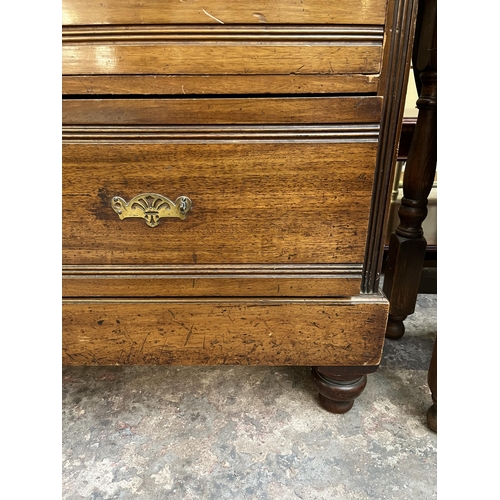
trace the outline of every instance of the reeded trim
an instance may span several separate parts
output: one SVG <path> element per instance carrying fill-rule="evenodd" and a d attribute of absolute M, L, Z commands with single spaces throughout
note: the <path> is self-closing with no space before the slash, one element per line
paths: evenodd
<path fill-rule="evenodd" d="M 417 0 L 397 0 L 389 3 L 388 9 L 394 8 L 393 12 L 389 12 L 385 43 L 388 50 L 384 56 L 380 92 L 385 96 L 382 111 L 380 134 L 380 146 L 378 152 L 373 191 L 362 284 L 362 293 L 374 293 L 378 291 L 383 254 L 384 238 L 390 198 L 389 194 L 396 157 L 397 146 L 400 134 L 413 40 L 414 35 L 417 5 Z"/>

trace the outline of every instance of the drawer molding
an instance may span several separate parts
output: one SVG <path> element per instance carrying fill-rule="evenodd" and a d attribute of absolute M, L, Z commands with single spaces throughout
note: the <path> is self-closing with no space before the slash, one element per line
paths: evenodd
<path fill-rule="evenodd" d="M 223 264 L 217 265 L 63 265 L 63 296 L 68 297 L 100 296 L 115 297 L 127 297 L 141 296 L 145 297 L 204 296 L 276 296 L 280 297 L 315 296 L 331 297 L 338 296 L 351 296 L 359 293 L 361 280 L 362 264 L 308 265 Z"/>
<path fill-rule="evenodd" d="M 62 44 L 117 42 L 122 42 L 128 45 L 151 41 L 158 42 L 213 42 L 222 43 L 281 42 L 310 43 L 347 44 L 352 43 L 357 44 L 382 45 L 384 33 L 383 26 L 363 26 L 359 25 L 347 26 L 272 26 L 268 27 L 254 26 L 237 26 L 225 27 L 200 25 L 196 26 L 172 25 L 142 25 L 140 26 L 91 26 L 63 27 L 62 34 Z"/>
<path fill-rule="evenodd" d="M 126 126 L 63 126 L 63 143 L 93 143 L 97 141 L 106 143 L 125 142 L 143 142 L 168 143 L 181 141 L 191 143 L 211 141 L 232 143 L 237 142 L 259 142 L 267 140 L 274 142 L 376 142 L 379 137 L 380 124 L 353 125 L 325 125 L 321 126 L 309 125 L 296 126 L 292 125 L 286 127 L 269 125 L 247 126 L 146 126 L 142 127 Z"/>
<path fill-rule="evenodd" d="M 333 276 L 350 276 L 359 277 L 362 269 L 362 264 L 333 264 L 329 265 L 315 264 L 304 265 L 282 264 L 253 264 L 187 265 L 179 265 L 62 265 L 63 275 L 187 275 L 191 278 L 196 275 L 230 276 L 239 275 L 243 276 L 268 275 L 297 276 L 301 277 L 326 275 Z"/>

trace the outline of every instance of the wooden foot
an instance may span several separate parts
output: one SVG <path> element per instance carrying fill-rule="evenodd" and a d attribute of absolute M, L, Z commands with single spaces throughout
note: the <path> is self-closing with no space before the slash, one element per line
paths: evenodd
<path fill-rule="evenodd" d="M 367 378 L 366 374 L 375 371 L 377 367 L 364 367 L 360 368 L 354 367 L 313 367 L 312 373 L 314 384 L 319 394 L 319 401 L 322 407 L 328 411 L 333 413 L 340 414 L 345 413 L 351 409 L 355 400 L 363 391 L 367 382 Z"/>
<path fill-rule="evenodd" d="M 400 339 L 404 334 L 405 330 L 403 320 L 414 312 L 417 298 L 426 249 L 426 242 L 423 237 L 412 240 L 405 238 L 393 232 L 390 241 L 389 250 L 386 263 L 384 283 L 383 290 L 390 303 L 389 314 L 389 320 L 386 332 L 386 337 L 392 339 Z"/>
<path fill-rule="evenodd" d="M 394 316 L 390 314 L 388 320 L 386 331 L 386 338 L 395 339 L 399 339 L 404 336 L 405 331 L 405 327 L 403 322 L 406 316 Z"/>

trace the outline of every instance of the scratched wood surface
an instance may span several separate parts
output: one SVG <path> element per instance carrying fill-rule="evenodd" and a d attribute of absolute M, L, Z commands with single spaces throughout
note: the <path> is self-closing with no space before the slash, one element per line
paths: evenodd
<path fill-rule="evenodd" d="M 271 97 L 251 99 L 243 98 L 231 98 L 113 99 L 63 99 L 62 110 L 63 125 L 142 125 L 171 124 L 175 125 L 224 124 L 232 125 L 241 124 L 313 124 L 336 123 L 377 123 L 380 119 L 383 98 L 379 97 L 351 97 L 316 97 L 307 99 L 296 97 L 279 98 Z"/>
<path fill-rule="evenodd" d="M 304 43 L 302 45 L 294 44 L 259 42 L 253 45 L 241 43 L 232 45 L 213 42 L 164 44 L 144 42 L 132 45 L 118 42 L 108 43 L 103 42 L 95 44 L 62 45 L 62 75 L 130 74 L 197 75 L 222 75 L 257 74 L 287 75 L 291 73 L 312 74 L 338 74 L 353 73 L 376 74 L 380 72 L 382 45 L 364 45 L 360 46 Z"/>
<path fill-rule="evenodd" d="M 340 94 L 359 93 L 378 93 L 379 75 L 346 74 L 348 75 L 212 75 L 195 76 L 161 75 L 94 75 L 62 76 L 62 95 L 135 95 L 173 95 L 256 94 L 309 94 L 336 93 Z"/>
<path fill-rule="evenodd" d="M 97 142 L 86 144 L 63 144 L 63 264 L 141 264 L 308 263 L 359 263 L 363 261 L 367 233 L 377 142 L 321 143 L 278 143 L 259 141 L 251 143 L 185 143 L 181 141 L 163 144 L 133 143 L 106 144 Z M 128 201 L 138 194 L 159 193 L 173 200 L 180 196 L 188 196 L 194 204 L 186 219 L 164 218 L 156 228 L 148 227 L 144 220 L 136 218 L 121 220 L 111 207 L 111 199 L 117 195 Z"/>
<path fill-rule="evenodd" d="M 277 2 L 273 0 L 239 0 L 231 3 L 226 0 L 188 0 L 173 2 L 159 0 L 62 0 L 62 25 L 131 24 L 257 24 L 261 23 L 278 24 L 384 24 L 386 0 L 288 0 L 284 2 Z"/>
<path fill-rule="evenodd" d="M 63 364 L 70 365 L 290 365 L 362 366 L 378 365 L 382 352 L 388 305 L 386 301 L 350 303 L 350 301 L 326 301 L 234 300 L 207 300 L 122 301 L 118 300 L 100 301 L 65 301 L 63 305 Z"/>

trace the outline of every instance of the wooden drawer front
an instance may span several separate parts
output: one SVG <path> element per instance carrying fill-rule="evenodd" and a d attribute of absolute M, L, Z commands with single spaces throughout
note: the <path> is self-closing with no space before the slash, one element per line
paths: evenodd
<path fill-rule="evenodd" d="M 187 27 L 111 28 L 102 27 L 66 29 L 63 33 L 62 70 L 63 75 L 278 75 L 300 74 L 305 75 L 330 74 L 379 74 L 381 65 L 383 38 L 383 28 L 287 28 L 283 27 L 263 28 L 199 28 Z"/>
<path fill-rule="evenodd" d="M 363 262 L 377 149 L 376 138 L 369 142 L 312 142 L 311 138 L 288 139 L 280 141 L 262 140 L 217 140 L 193 141 L 175 139 L 163 142 L 108 143 L 102 142 L 63 144 L 63 261 L 67 265 L 88 264 L 138 265 L 149 264 L 222 264 L 359 263 Z M 112 198 L 118 196 L 127 201 L 142 193 L 156 193 L 174 200 L 181 195 L 192 199 L 192 207 L 185 220 L 165 218 L 155 227 L 148 227 L 145 220 L 134 218 L 121 220 L 111 207 Z"/>
<path fill-rule="evenodd" d="M 379 80 L 379 75 L 296 75 L 214 75 L 210 77 L 185 75 L 110 75 L 95 75 L 64 76 L 62 80 L 62 87 L 63 95 L 156 95 L 251 94 L 328 94 L 377 93 Z"/>
<path fill-rule="evenodd" d="M 383 345 L 388 303 L 380 298 L 372 301 L 330 300 L 243 300 L 233 299 L 229 301 L 192 299 L 188 300 L 68 300 L 63 302 L 63 365 L 286 365 L 375 366 L 379 364 Z"/>
<path fill-rule="evenodd" d="M 379 97 L 352 97 L 270 98 L 169 98 L 158 99 L 154 98 L 140 99 L 71 99 L 63 100 L 62 115 L 64 125 L 213 125 L 302 124 L 372 124 L 380 121 L 383 98 Z"/>
<path fill-rule="evenodd" d="M 210 24 L 215 25 L 226 24 L 259 24 L 263 23 L 274 24 L 383 24 L 385 18 L 386 0 L 288 0 L 284 2 L 277 2 L 273 0 L 240 0 L 232 2 L 225 0 L 209 0 L 211 1 L 192 0 L 181 2 L 167 2 L 163 0 L 147 0 L 139 2 L 132 0 L 63 0 L 63 25 L 83 25 L 106 24 L 122 25 L 155 24 Z"/>

